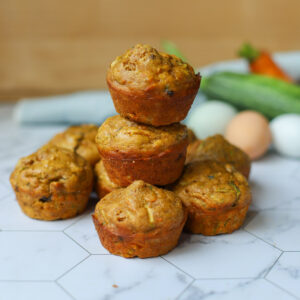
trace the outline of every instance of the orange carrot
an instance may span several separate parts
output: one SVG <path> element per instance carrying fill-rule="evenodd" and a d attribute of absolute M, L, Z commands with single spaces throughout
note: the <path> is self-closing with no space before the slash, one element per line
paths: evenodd
<path fill-rule="evenodd" d="M 289 82 L 294 82 L 274 61 L 269 53 L 264 51 L 260 51 L 254 48 L 249 44 L 244 44 L 238 53 L 242 57 L 248 59 L 250 69 L 252 73 L 254 73 L 268 76 L 273 77 Z"/>

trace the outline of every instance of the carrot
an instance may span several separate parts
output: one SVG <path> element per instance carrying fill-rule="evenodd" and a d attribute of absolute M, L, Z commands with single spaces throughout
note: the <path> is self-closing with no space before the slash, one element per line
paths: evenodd
<path fill-rule="evenodd" d="M 283 80 L 287 82 L 293 82 L 293 80 L 286 74 L 284 72 L 274 61 L 269 53 L 264 51 L 260 51 L 254 48 L 249 44 L 244 44 L 238 53 L 242 57 L 248 59 L 250 69 L 252 73 L 254 73 L 268 76 Z"/>

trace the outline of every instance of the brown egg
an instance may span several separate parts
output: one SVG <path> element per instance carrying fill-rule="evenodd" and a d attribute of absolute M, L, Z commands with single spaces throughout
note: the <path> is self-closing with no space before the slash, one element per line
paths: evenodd
<path fill-rule="evenodd" d="M 240 148 L 247 153 L 252 160 L 261 157 L 268 149 L 270 145 L 271 141 L 271 133 L 268 120 L 261 114 L 257 112 L 253 111 L 243 111 L 235 116 L 230 122 L 227 126 L 225 136 L 228 141 L 236 146 Z"/>

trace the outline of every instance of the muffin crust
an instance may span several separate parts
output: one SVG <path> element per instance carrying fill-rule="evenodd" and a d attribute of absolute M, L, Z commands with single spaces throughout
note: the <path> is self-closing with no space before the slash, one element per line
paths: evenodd
<path fill-rule="evenodd" d="M 54 146 L 45 146 L 29 156 L 20 159 L 11 175 L 10 180 L 12 186 L 16 194 L 16 197 L 21 208 L 25 214 L 32 218 L 46 220 L 53 220 L 70 218 L 82 212 L 86 207 L 93 184 L 93 173 L 91 167 L 87 161 L 80 156 L 68 150 Z"/>
<path fill-rule="evenodd" d="M 93 166 L 99 161 L 100 157 L 95 143 L 95 139 L 98 129 L 97 125 L 89 124 L 82 124 L 84 125 L 72 126 L 70 127 L 63 132 L 56 135 L 50 140 L 49 144 L 64 148 L 74 152 L 80 155 L 84 158 Z"/>
<path fill-rule="evenodd" d="M 143 125 L 133 122 L 120 116 L 114 116 L 106 120 L 99 129 L 96 139 L 96 143 L 105 168 L 111 180 L 120 186 L 127 186 L 135 180 L 143 180 L 149 183 L 159 185 L 165 185 L 175 181 L 181 174 L 185 160 L 187 144 L 188 143 L 186 126 L 179 124 L 175 124 L 163 127 L 156 128 L 151 126 Z"/>
<path fill-rule="evenodd" d="M 170 55 L 160 52 L 148 45 L 139 44 L 124 53 L 113 61 L 107 73 L 107 81 L 117 112 L 123 116 L 129 118 L 134 121 L 155 126 L 160 126 L 167 125 L 178 122 L 184 119 L 187 114 L 199 88 L 200 82 L 200 78 L 199 74 L 195 74 L 192 67 L 174 55 Z"/>
<path fill-rule="evenodd" d="M 186 220 L 186 213 L 179 198 L 172 192 L 155 187 L 142 181 L 136 181 L 126 188 L 117 189 L 106 196 L 96 205 L 95 212 L 93 216 L 94 222 L 101 241 L 104 247 L 114 254 L 126 257 L 132 257 L 137 256 L 143 258 L 161 255 L 166 253 L 176 246 L 179 237 Z"/>
<path fill-rule="evenodd" d="M 215 135 L 210 137 L 209 137 L 202 141 L 194 152 L 194 156 L 190 158 L 190 162 L 192 160 L 212 159 L 224 163 L 228 163 L 232 165 L 248 179 L 250 171 L 251 166 L 251 162 L 249 156 L 243 151 L 230 143 L 221 135 Z"/>
<path fill-rule="evenodd" d="M 186 229 L 194 233 L 200 233 L 206 235 L 214 235 L 222 233 L 229 233 L 239 228 L 243 222 L 251 200 L 251 192 L 247 181 L 243 175 L 234 169 L 232 165 L 210 160 L 202 160 L 187 165 L 183 175 L 173 189 L 176 194 L 180 197 L 187 208 L 189 214 Z"/>

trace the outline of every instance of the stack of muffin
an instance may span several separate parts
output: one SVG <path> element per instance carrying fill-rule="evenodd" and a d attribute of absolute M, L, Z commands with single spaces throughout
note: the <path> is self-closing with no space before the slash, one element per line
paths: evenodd
<path fill-rule="evenodd" d="M 193 68 L 176 57 L 162 53 L 147 45 L 136 45 L 114 61 L 108 70 L 107 81 L 115 107 L 119 115 L 107 119 L 97 131 L 96 125 L 86 125 L 71 127 L 64 132 L 57 135 L 46 145 L 33 154 L 20 160 L 11 176 L 11 182 L 23 212 L 34 219 L 53 220 L 73 217 L 86 208 L 96 174 L 96 188 L 100 200 L 96 206 L 93 220 L 100 239 L 104 247 L 114 254 L 126 257 L 150 257 L 165 254 L 176 246 L 183 228 L 192 233 L 207 235 L 214 235 L 232 232 L 241 226 L 245 218 L 251 199 L 251 193 L 247 180 L 250 169 L 250 159 L 244 152 L 230 144 L 220 135 L 210 137 L 203 141 L 196 140 L 192 133 L 179 122 L 185 118 L 197 93 L 200 83 L 200 76 L 194 72 Z"/>
<path fill-rule="evenodd" d="M 95 225 L 102 243 L 110 252 L 128 257 L 134 256 L 145 257 L 159 255 L 168 251 L 176 245 L 186 219 L 186 214 L 180 201 L 176 195 L 169 191 L 160 189 L 151 185 L 165 186 L 175 182 L 181 175 L 185 162 L 188 143 L 188 135 L 187 128 L 179 122 L 185 118 L 200 86 L 200 76 L 194 72 L 193 68 L 176 57 L 162 53 L 147 45 L 136 45 L 114 61 L 111 65 L 107 75 L 107 82 L 116 110 L 120 115 L 109 118 L 100 126 L 96 139 L 96 143 L 102 160 L 95 169 L 98 175 L 97 188 L 100 197 L 117 188 L 131 186 L 113 192 L 102 199 L 96 207 L 94 218 Z"/>

